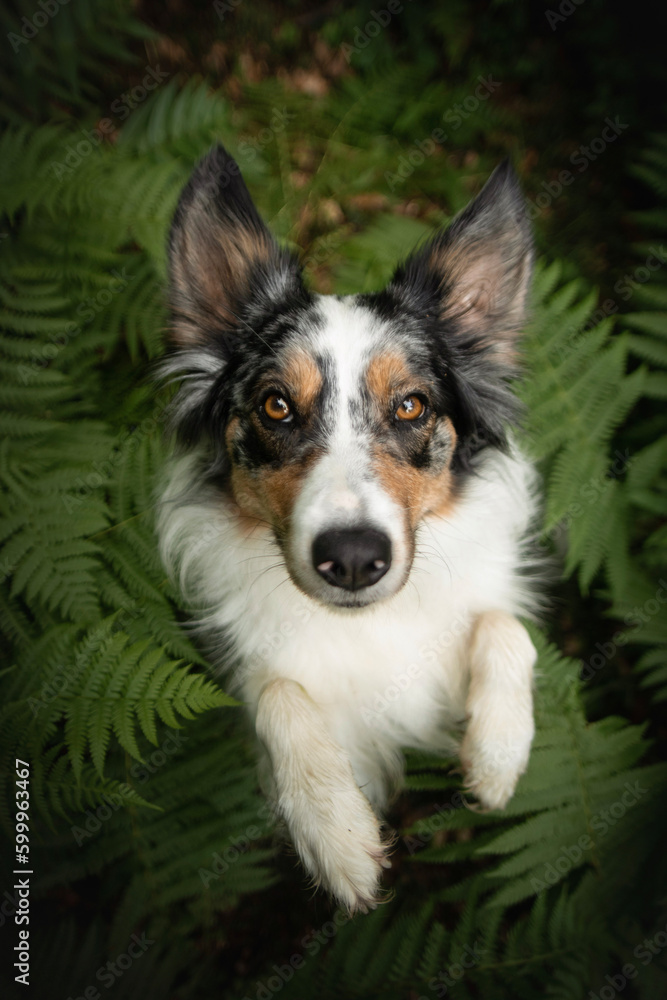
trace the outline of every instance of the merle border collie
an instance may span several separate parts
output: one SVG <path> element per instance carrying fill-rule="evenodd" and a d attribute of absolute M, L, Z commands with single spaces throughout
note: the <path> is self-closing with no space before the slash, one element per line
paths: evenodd
<path fill-rule="evenodd" d="M 309 875 L 350 912 L 376 905 L 390 843 L 382 831 L 382 809 L 401 782 L 403 746 L 459 756 L 466 786 L 484 809 L 503 809 L 526 767 L 534 732 L 532 690 L 535 649 L 518 616 L 531 616 L 537 605 L 535 578 L 527 570 L 538 495 L 535 471 L 513 439 L 517 339 L 523 325 L 533 260 L 532 238 L 521 191 L 509 162 L 502 163 L 467 208 L 408 257 L 382 292 L 344 296 L 315 294 L 305 286 L 297 259 L 278 245 L 262 222 L 234 160 L 218 145 L 198 164 L 181 197 L 170 232 L 169 257 L 173 349 L 162 370 L 178 387 L 171 407 L 175 442 L 160 496 L 158 523 L 161 554 L 207 638 L 212 663 L 228 672 L 227 687 L 246 703 L 259 738 L 264 785 Z"/>

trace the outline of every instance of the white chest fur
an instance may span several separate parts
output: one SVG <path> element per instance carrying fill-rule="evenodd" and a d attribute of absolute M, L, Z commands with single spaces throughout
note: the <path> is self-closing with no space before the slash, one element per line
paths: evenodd
<path fill-rule="evenodd" d="M 218 496 L 188 497 L 192 458 L 179 459 L 173 466 L 158 517 L 162 554 L 195 609 L 200 609 L 205 628 L 232 640 L 237 666 L 227 685 L 246 702 L 254 716 L 262 689 L 272 680 L 280 677 L 299 683 L 322 709 L 332 736 L 349 754 L 358 779 L 371 799 L 382 800 L 384 783 L 368 761 L 377 755 L 392 758 L 400 746 L 420 746 L 438 750 L 451 749 L 464 721 L 469 679 L 468 655 L 471 631 L 477 616 L 486 611 L 501 611 L 511 615 L 529 613 L 534 599 L 529 582 L 522 574 L 525 542 L 534 513 L 534 474 L 531 465 L 516 452 L 510 457 L 489 451 L 448 518 L 427 517 L 419 529 L 415 559 L 407 584 L 389 600 L 364 609 L 326 609 L 302 593 L 291 581 L 268 528 L 244 529 Z"/>

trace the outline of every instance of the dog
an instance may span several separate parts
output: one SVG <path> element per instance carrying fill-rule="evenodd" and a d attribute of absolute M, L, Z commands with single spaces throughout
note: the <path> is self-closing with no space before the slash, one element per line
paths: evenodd
<path fill-rule="evenodd" d="M 447 227 L 413 250 L 382 292 L 346 296 L 313 294 L 306 286 L 296 257 L 278 245 L 260 218 L 234 160 L 218 145 L 196 167 L 176 209 L 169 237 L 169 289 L 174 349 L 163 363 L 162 375 L 178 385 L 171 407 L 175 443 L 160 496 L 157 526 L 162 558 L 205 634 L 212 663 L 228 673 L 228 689 L 246 703 L 259 738 L 263 783 L 309 876 L 350 913 L 377 905 L 389 851 L 381 813 L 402 780 L 404 746 L 460 757 L 466 786 L 483 809 L 503 809 L 527 765 L 534 732 L 532 689 L 536 651 L 519 617 L 534 616 L 539 600 L 529 552 L 540 497 L 536 471 L 514 441 L 519 408 L 512 389 L 533 264 L 533 241 L 519 184 L 509 160 L 498 166 L 481 191 Z"/>

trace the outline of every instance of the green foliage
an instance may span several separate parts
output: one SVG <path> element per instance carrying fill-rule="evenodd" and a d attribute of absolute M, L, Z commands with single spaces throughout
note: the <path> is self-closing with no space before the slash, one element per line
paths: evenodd
<path fill-rule="evenodd" d="M 267 887 L 275 877 L 267 867 L 266 819 L 234 703 L 203 670 L 204 661 L 180 625 L 172 591 L 157 556 L 152 524 L 156 481 L 163 458 L 163 405 L 146 382 L 145 362 L 161 352 L 164 321 L 164 246 L 169 219 L 192 162 L 225 122 L 226 106 L 197 85 L 166 88 L 149 104 L 137 144 L 130 131 L 117 148 L 101 147 L 75 163 L 66 153 L 73 134 L 68 126 L 9 129 L 2 138 L 3 211 L 9 226 L 0 245 L 0 364 L 3 371 L 0 562 L 3 568 L 2 623 L 15 648 L 3 676 L 1 789 L 3 823 L 11 825 L 15 757 L 30 761 L 31 839 L 42 891 L 95 876 L 107 895 L 123 890 L 105 948 L 120 954 L 134 928 L 171 928 L 182 936 L 215 928 L 220 913 L 234 906 L 239 896 Z M 254 832 L 234 862 L 215 865 L 215 853 L 228 851 L 249 828 Z M 198 873 L 210 870 L 208 884 Z"/>
<path fill-rule="evenodd" d="M 498 1000 L 541 996 L 546 979 L 550 982 L 549 996 L 566 1000 L 579 995 L 588 974 L 588 949 L 602 942 L 599 923 L 582 905 L 585 895 L 560 892 L 549 912 L 545 896 L 537 899 L 528 913 L 518 918 L 506 940 L 499 940 L 499 923 L 490 913 L 479 910 L 476 888 L 470 888 L 456 928 L 451 930 L 439 914 L 443 909 L 430 903 L 417 907 L 404 903 L 398 907 L 387 906 L 342 928 L 324 960 L 307 964 L 293 984 L 286 986 L 285 995 L 290 998 L 310 996 L 364 998 L 375 996 L 388 1000 L 402 1000 L 407 996 L 444 996 L 450 991 L 463 998 L 490 996 Z"/>
<path fill-rule="evenodd" d="M 595 723 L 587 723 L 577 691 L 578 663 L 565 660 L 535 632 L 534 637 L 539 653 L 536 712 L 537 732 L 529 767 L 505 813 L 510 825 L 498 833 L 498 818 L 487 814 L 477 814 L 474 825 L 485 833 L 463 848 L 455 840 L 419 853 L 419 861 L 443 863 L 468 857 L 499 856 L 498 863 L 483 866 L 486 890 L 491 893 L 490 906 L 506 906 L 544 891 L 561 880 L 563 875 L 582 867 L 590 867 L 601 877 L 614 875 L 613 862 L 621 850 L 628 866 L 632 845 L 645 823 L 652 807 L 651 788 L 659 788 L 667 779 L 667 768 L 635 767 L 648 750 L 640 728 L 627 726 L 622 719 L 608 717 Z M 450 811 L 442 816 L 442 830 L 457 831 L 470 823 L 466 810 Z M 571 845 L 573 849 L 568 855 L 568 848 L 558 850 L 555 845 Z M 616 821 L 617 813 L 627 817 L 623 824 Z M 417 835 L 423 831 L 419 822 L 414 828 Z M 553 867 L 554 861 L 563 862 L 557 870 Z M 611 816 L 609 808 L 620 803 Z M 577 849 L 583 838 L 587 846 Z"/>
<path fill-rule="evenodd" d="M 667 167 L 667 136 L 655 136 L 655 145 L 644 152 L 641 162 L 634 165 L 634 173 L 656 193 L 662 207 L 647 213 L 635 213 L 636 221 L 649 227 L 654 239 L 641 242 L 634 247 L 640 270 L 634 271 L 627 283 L 635 301 L 646 309 L 625 315 L 625 322 L 640 333 L 631 339 L 630 348 L 635 355 L 649 362 L 653 369 L 647 379 L 646 394 L 659 401 L 667 400 L 667 276 L 665 272 L 667 254 L 660 238 L 667 229 L 667 185 L 664 180 Z M 664 408 L 660 410 L 662 420 L 655 430 L 667 431 Z M 645 282 L 650 269 L 650 281 Z"/>
<path fill-rule="evenodd" d="M 432 58 L 418 71 L 393 64 L 389 39 L 373 75 L 364 61 L 324 99 L 313 99 L 270 78 L 248 86 L 235 104 L 200 79 L 171 77 L 136 109 L 114 138 L 75 158 L 69 153 L 77 128 L 98 121 L 103 56 L 128 52 L 113 39 L 147 34 L 124 6 L 97 1 L 64 9 L 30 45 L 31 65 L 17 82 L 0 75 L 0 111 L 10 125 L 0 139 L 0 370 L 3 385 L 0 403 L 0 621 L 11 648 L 2 670 L 0 805 L 4 828 L 12 826 L 14 758 L 30 761 L 36 898 L 66 900 L 94 885 L 101 915 L 82 937 L 79 904 L 52 943 L 53 978 L 77 996 L 93 981 L 95 970 L 124 951 L 132 933 L 145 930 L 157 942 L 124 978 L 123 996 L 254 995 L 271 973 L 242 959 L 232 972 L 223 952 L 247 924 L 247 897 L 274 915 L 268 889 L 278 878 L 268 843 L 268 812 L 257 790 L 249 735 L 236 704 L 206 671 L 206 661 L 183 627 L 177 596 L 160 565 L 153 532 L 154 490 L 163 461 L 163 404 L 146 381 L 150 362 L 163 350 L 166 233 L 176 200 L 194 162 L 216 139 L 227 143 L 276 234 L 304 252 L 309 278 L 325 290 L 364 291 L 382 286 L 400 257 L 464 204 L 490 166 L 510 115 L 490 102 L 465 129 L 466 144 L 492 133 L 491 152 L 465 163 L 436 149 L 411 171 L 398 171 L 415 138 L 426 138 L 447 110 L 470 93 L 471 79 L 434 80 Z M 657 815 L 667 776 L 653 737 L 667 693 L 666 570 L 666 269 L 632 285 L 632 311 L 600 321 L 595 292 L 560 261 L 539 263 L 524 351 L 522 440 L 540 466 L 546 487 L 540 549 L 560 557 L 574 594 L 593 597 L 617 626 L 612 635 L 598 613 L 591 630 L 589 676 L 610 676 L 622 648 L 629 679 L 645 700 L 644 726 L 607 712 L 591 722 L 591 697 L 574 659 L 566 659 L 535 629 L 540 658 L 536 695 L 537 733 L 530 766 L 506 812 L 485 814 L 460 806 L 450 762 L 409 755 L 408 801 L 416 804 L 397 845 L 395 900 L 319 939 L 300 934 L 274 961 L 299 953 L 305 963 L 281 991 L 289 997 L 436 997 L 449 976 L 459 996 L 578 998 L 597 988 L 659 919 L 655 901 L 667 886 Z M 660 202 L 634 219 L 647 236 L 635 250 L 640 268 L 667 228 L 666 139 L 659 136 L 635 169 Z M 416 39 L 431 25 L 457 68 L 466 62 L 466 6 L 458 4 L 432 21 L 418 17 L 409 26 Z M 331 42 L 353 35 L 363 11 L 353 10 L 327 29 Z M 43 125 L 49 89 L 62 104 L 57 120 Z M 4 16 L 7 29 L 25 13 L 23 3 Z"/>
<path fill-rule="evenodd" d="M 50 105 L 60 103 L 84 107 L 98 95 L 103 78 L 103 68 L 110 60 L 131 61 L 128 43 L 133 39 L 148 39 L 153 34 L 146 26 L 130 15 L 126 7 L 103 0 L 88 0 L 70 5 L 48 4 L 40 7 L 27 0 L 11 0 L 0 10 L 0 22 L 6 42 L 6 60 L 0 73 L 0 118 L 11 122 L 22 121 L 24 116 L 38 118 L 46 113 Z"/>
<path fill-rule="evenodd" d="M 416 793 L 432 789 L 440 803 L 437 810 L 402 832 L 416 866 L 448 866 L 453 878 L 445 889 L 431 891 L 429 902 L 419 904 L 406 893 L 350 925 L 343 923 L 329 952 L 320 963 L 306 957 L 303 972 L 285 992 L 288 997 L 323 996 L 403 998 L 407 995 L 444 995 L 445 986 L 463 997 L 530 998 L 541 995 L 546 982 L 550 983 L 548 995 L 565 999 L 582 996 L 582 983 L 604 985 L 613 949 L 604 915 L 608 907 L 648 906 L 647 896 L 635 897 L 646 876 L 647 852 L 659 852 L 660 833 L 648 834 L 656 803 L 665 792 L 667 773 L 665 765 L 638 767 L 648 748 L 640 729 L 613 717 L 587 724 L 578 690 L 578 663 L 564 659 L 534 631 L 539 654 L 536 708 L 537 734 L 529 768 L 503 816 L 471 811 L 460 805 L 457 782 L 447 773 L 452 763 L 412 755 L 408 784 Z M 619 879 L 618 860 L 622 857 L 623 873 Z"/>

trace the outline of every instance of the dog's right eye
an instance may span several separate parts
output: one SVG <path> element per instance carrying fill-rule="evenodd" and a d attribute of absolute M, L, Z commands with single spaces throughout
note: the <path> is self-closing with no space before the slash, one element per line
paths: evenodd
<path fill-rule="evenodd" d="M 416 422 L 425 415 L 427 409 L 426 404 L 422 398 L 416 394 L 412 394 L 405 398 L 396 409 L 395 418 L 401 421 Z"/>
<path fill-rule="evenodd" d="M 289 422 L 292 418 L 292 412 L 289 404 L 284 397 L 276 393 L 271 393 L 265 400 L 262 407 L 264 414 L 272 420 L 279 422 Z"/>

